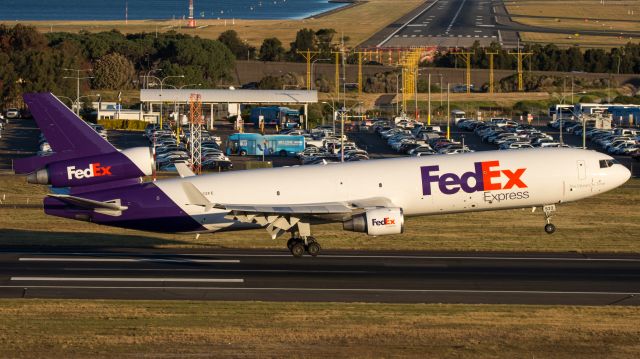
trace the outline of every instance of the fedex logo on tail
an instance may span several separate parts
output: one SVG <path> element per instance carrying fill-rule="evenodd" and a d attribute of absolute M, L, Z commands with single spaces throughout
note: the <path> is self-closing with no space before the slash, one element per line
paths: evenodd
<path fill-rule="evenodd" d="M 103 166 L 99 163 L 91 163 L 88 168 L 82 169 L 78 169 L 74 166 L 67 166 L 67 176 L 68 180 L 89 178 L 105 176 L 111 176 L 111 166 Z"/>
<path fill-rule="evenodd" d="M 507 169 L 499 169 L 500 164 L 499 161 L 474 162 L 474 171 L 466 172 L 461 175 L 450 173 L 438 174 L 439 170 L 439 165 L 421 167 L 422 185 L 423 195 L 427 196 L 432 195 L 432 184 L 437 184 L 439 191 L 444 194 L 449 195 L 457 193 L 461 190 L 467 193 L 472 193 L 480 191 L 506 190 L 517 188 L 528 188 L 521 178 L 527 168 L 521 168 L 514 171 Z"/>

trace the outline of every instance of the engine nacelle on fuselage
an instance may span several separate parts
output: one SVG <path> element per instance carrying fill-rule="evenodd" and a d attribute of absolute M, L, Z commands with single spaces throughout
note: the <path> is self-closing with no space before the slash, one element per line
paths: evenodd
<path fill-rule="evenodd" d="M 349 231 L 365 233 L 372 236 L 399 234 L 404 232 L 404 221 L 403 210 L 400 208 L 379 208 L 377 209 L 367 210 L 366 212 L 355 215 L 349 220 L 343 223 L 343 229 Z"/>
<path fill-rule="evenodd" d="M 50 185 L 56 187 L 70 187 L 92 185 L 108 182 L 134 178 L 151 175 L 155 166 L 153 155 L 148 147 L 138 147 L 101 155 L 77 158 L 50 163 L 46 167 L 29 174 L 27 178 L 28 183 Z"/>

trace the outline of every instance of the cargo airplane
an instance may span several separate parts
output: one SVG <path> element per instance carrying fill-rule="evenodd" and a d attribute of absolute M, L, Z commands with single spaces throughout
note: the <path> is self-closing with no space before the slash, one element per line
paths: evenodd
<path fill-rule="evenodd" d="M 180 169 L 180 177 L 143 182 L 143 177 L 151 175 L 155 168 L 153 154 L 148 147 L 117 150 L 50 93 L 24 95 L 33 117 L 55 152 L 49 156 L 14 160 L 14 172 L 27 175 L 28 183 L 50 185 L 53 191 L 44 200 L 44 212 L 50 215 L 124 228 L 148 231 L 180 233 L 201 233 L 263 228 L 275 239 L 289 233 L 288 248 L 294 256 L 317 255 L 321 247 L 311 233 L 311 224 L 335 222 L 343 223 L 343 230 L 364 233 L 373 236 L 401 234 L 404 230 L 405 217 L 522 208 L 542 208 L 546 220 L 545 231 L 550 234 L 556 231 L 551 219 L 557 204 L 580 200 L 618 187 L 630 179 L 630 172 L 610 156 L 593 151 L 565 148 L 478 152 L 451 156 L 434 156 L 254 170 L 195 175 L 186 166 Z"/>

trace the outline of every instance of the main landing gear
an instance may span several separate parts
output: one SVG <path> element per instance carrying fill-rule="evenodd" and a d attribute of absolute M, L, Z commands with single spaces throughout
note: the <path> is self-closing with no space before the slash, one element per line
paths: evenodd
<path fill-rule="evenodd" d="M 318 255 L 321 249 L 321 247 L 314 237 L 309 236 L 305 237 L 300 237 L 292 236 L 292 238 L 287 242 L 287 246 L 295 258 L 296 257 L 302 257 L 305 252 L 314 257 Z"/>
<path fill-rule="evenodd" d="M 544 209 L 543 210 L 545 215 L 546 222 L 547 222 L 544 228 L 545 232 L 548 234 L 552 234 L 556 231 L 556 227 L 551 222 L 551 220 L 553 216 L 553 214 L 556 210 L 556 206 L 554 205 L 547 205 L 542 208 Z"/>

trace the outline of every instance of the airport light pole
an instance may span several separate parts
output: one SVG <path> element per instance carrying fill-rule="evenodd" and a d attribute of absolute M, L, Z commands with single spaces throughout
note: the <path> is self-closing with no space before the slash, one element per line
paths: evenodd
<path fill-rule="evenodd" d="M 314 59 L 311 65 L 311 70 L 312 78 L 311 89 L 314 89 L 315 85 L 315 63 L 319 61 L 329 61 L 332 59 L 326 59 L 322 58 L 324 59 Z"/>
<path fill-rule="evenodd" d="M 160 68 L 156 69 L 152 69 L 148 71 L 146 75 L 143 76 L 145 80 L 144 83 L 144 88 L 147 89 L 148 89 L 148 78 L 151 77 L 151 73 L 158 71 L 162 71 L 162 69 Z"/>
<path fill-rule="evenodd" d="M 428 104 L 427 123 L 429 125 L 431 125 L 431 73 L 429 73 L 428 76 Z"/>
<path fill-rule="evenodd" d="M 62 78 L 67 79 L 76 79 L 77 83 L 76 110 L 75 112 L 78 117 L 79 115 L 79 110 L 80 88 L 80 80 L 89 79 L 95 78 L 92 76 L 80 76 L 81 71 L 82 72 L 88 72 L 93 70 L 91 69 L 75 69 L 65 68 L 62 70 L 69 71 L 74 71 L 76 72 L 76 76 L 66 76 Z"/>
<path fill-rule="evenodd" d="M 400 71 L 399 73 L 396 74 L 396 95 L 395 99 L 396 103 L 396 116 L 400 115 L 399 114 L 399 98 L 398 100 L 399 94 L 399 78 L 401 75 Z"/>
<path fill-rule="evenodd" d="M 449 141 L 450 137 L 450 118 L 451 114 L 450 109 L 450 96 L 449 98 L 450 90 L 450 85 L 451 84 L 447 83 L 447 138 Z"/>
<path fill-rule="evenodd" d="M 335 136 L 335 131 L 336 113 L 334 100 L 335 99 L 331 98 L 331 103 L 324 101 L 321 103 L 331 106 L 332 110 L 332 116 L 333 132 Z"/>
<path fill-rule="evenodd" d="M 165 77 L 161 79 L 155 76 L 148 76 L 159 80 L 160 86 L 160 96 L 162 96 L 163 87 L 164 81 L 165 81 L 170 78 L 183 78 L 186 76 L 182 75 L 171 75 Z M 161 98 L 160 109 L 160 115 L 159 120 L 160 130 L 162 130 L 163 126 L 163 101 Z"/>

